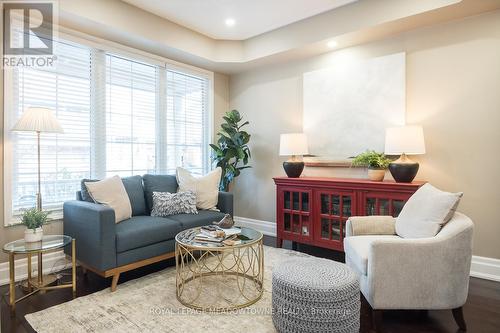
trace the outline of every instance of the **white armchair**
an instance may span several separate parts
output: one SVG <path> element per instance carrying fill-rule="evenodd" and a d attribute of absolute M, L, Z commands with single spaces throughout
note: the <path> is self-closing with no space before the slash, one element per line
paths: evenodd
<path fill-rule="evenodd" d="M 375 326 L 381 326 L 381 310 L 392 309 L 419 309 L 423 310 L 452 309 L 455 320 L 462 331 L 466 329 L 462 308 L 467 299 L 472 248 L 473 223 L 466 215 L 457 212 L 435 237 L 414 239 L 402 238 L 394 234 L 375 235 L 370 231 L 374 225 L 373 217 L 362 217 L 352 218 L 356 225 L 353 232 L 353 222 L 348 220 L 346 226 L 346 238 L 344 242 L 346 264 L 359 274 L 361 291 L 373 310 Z M 396 222 L 394 218 L 387 216 L 384 221 L 385 225 Z"/>

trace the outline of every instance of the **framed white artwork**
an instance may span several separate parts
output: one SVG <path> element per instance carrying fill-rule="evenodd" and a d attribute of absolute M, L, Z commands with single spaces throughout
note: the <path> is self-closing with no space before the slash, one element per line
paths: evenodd
<path fill-rule="evenodd" d="M 404 125 L 405 119 L 406 93 L 405 76 L 405 53 L 397 53 L 380 57 L 333 64 L 332 67 L 305 73 L 303 75 L 303 131 L 307 134 L 309 143 L 309 151 L 315 158 L 306 158 L 306 162 L 329 165 L 342 164 L 341 162 L 368 149 L 383 152 L 384 148 L 385 131 L 387 127 Z"/>

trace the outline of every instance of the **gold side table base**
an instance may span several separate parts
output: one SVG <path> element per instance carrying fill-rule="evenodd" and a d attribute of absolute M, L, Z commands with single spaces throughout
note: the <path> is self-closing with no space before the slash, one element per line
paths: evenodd
<path fill-rule="evenodd" d="M 230 311 L 247 307 L 255 303 L 262 297 L 263 291 L 264 261 L 263 245 L 262 240 L 248 245 L 220 247 L 203 247 L 205 248 L 187 246 L 176 242 L 176 295 L 179 302 L 185 306 L 196 310 L 216 312 Z"/>
<path fill-rule="evenodd" d="M 41 285 L 39 285 L 37 276 L 33 277 L 29 280 L 23 281 L 20 285 L 21 289 L 26 292 L 30 292 L 33 288 L 37 289 L 41 287 L 44 287 L 52 285 L 58 280 L 56 276 L 53 274 L 44 274 L 42 278 L 43 281 Z"/>
<path fill-rule="evenodd" d="M 42 250 L 37 252 L 38 260 L 38 267 L 37 276 L 33 278 L 32 275 L 32 254 L 28 252 L 27 257 L 28 271 L 27 288 L 29 293 L 17 299 L 15 293 L 15 253 L 9 251 L 9 271 L 10 275 L 9 294 L 9 303 L 11 311 L 11 315 L 15 313 L 15 304 L 39 292 L 44 292 L 48 290 L 67 288 L 72 288 L 73 297 L 76 297 L 76 248 L 75 239 L 72 239 L 71 244 L 72 251 L 71 255 L 72 261 L 72 282 L 59 285 L 50 286 L 50 281 L 44 281 L 42 255 L 44 251 Z"/>

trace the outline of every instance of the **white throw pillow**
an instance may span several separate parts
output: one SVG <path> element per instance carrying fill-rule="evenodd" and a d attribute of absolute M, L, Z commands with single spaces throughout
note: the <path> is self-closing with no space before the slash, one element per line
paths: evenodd
<path fill-rule="evenodd" d="M 114 176 L 100 181 L 92 182 L 84 182 L 92 199 L 97 203 L 109 206 L 115 211 L 115 223 L 131 218 L 132 212 L 131 203 L 120 176 Z"/>
<path fill-rule="evenodd" d="M 407 238 L 417 238 L 434 237 L 447 222 L 453 217 L 463 193 L 464 192 L 454 193 L 444 192 L 427 183 L 417 190 L 406 203 L 403 208 L 396 221 L 396 232 L 400 237 Z"/>
<path fill-rule="evenodd" d="M 200 177 L 195 177 L 186 169 L 178 167 L 176 172 L 178 185 L 179 185 L 178 192 L 185 192 L 190 191 L 196 194 L 196 205 L 198 209 L 209 210 L 217 210 L 218 197 L 220 178 L 221 180 L 222 169 L 219 167 L 205 175 Z"/>

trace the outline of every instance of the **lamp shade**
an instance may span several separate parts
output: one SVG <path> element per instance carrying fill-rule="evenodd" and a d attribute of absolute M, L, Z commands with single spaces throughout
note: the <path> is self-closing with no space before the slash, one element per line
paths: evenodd
<path fill-rule="evenodd" d="M 412 155 L 425 154 L 425 146 L 423 130 L 421 126 L 404 126 L 402 127 L 394 127 L 386 129 L 385 146 L 385 154 L 390 155 L 397 155 L 401 154 Z"/>
<path fill-rule="evenodd" d="M 26 109 L 20 118 L 12 129 L 12 131 L 31 131 L 38 132 L 59 133 L 63 133 L 63 130 L 55 116 L 53 114 L 51 109 L 35 107 L 31 107 Z"/>
<path fill-rule="evenodd" d="M 302 133 L 290 133 L 286 134 L 280 134 L 280 156 L 300 155 L 304 155 L 308 154 L 308 145 L 307 136 Z"/>

